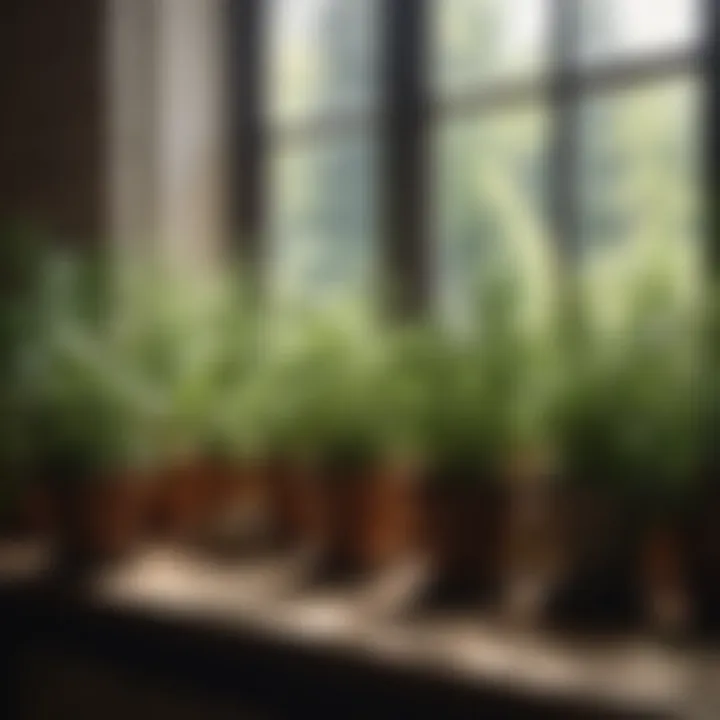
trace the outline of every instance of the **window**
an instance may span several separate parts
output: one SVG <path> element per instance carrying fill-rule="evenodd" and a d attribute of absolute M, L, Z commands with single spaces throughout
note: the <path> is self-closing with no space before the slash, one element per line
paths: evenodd
<path fill-rule="evenodd" d="M 433 0 L 431 18 L 431 69 L 428 92 L 437 102 L 431 133 L 434 160 L 432 184 L 435 255 L 435 296 L 444 315 L 451 320 L 461 317 L 475 288 L 482 265 L 497 258 L 512 264 L 521 277 L 530 305 L 537 310 L 548 295 L 552 272 L 546 193 L 549 179 L 550 139 L 548 106 L 538 88 L 550 70 L 549 0 Z"/>
<path fill-rule="evenodd" d="M 434 139 L 436 150 L 435 195 L 436 221 L 435 225 L 437 284 L 440 306 L 448 318 L 460 318 L 477 283 L 477 270 L 494 256 L 511 263 L 518 269 L 535 307 L 540 298 L 548 298 L 550 275 L 549 242 L 544 193 L 547 186 L 547 115 L 544 107 L 532 105 L 528 108 L 508 110 L 487 114 L 451 115 L 438 124 Z"/>
<path fill-rule="evenodd" d="M 680 299 L 690 298 L 699 284 L 702 192 L 701 136 L 701 64 L 697 62 L 702 50 L 702 3 L 697 0 L 621 1 L 582 0 L 578 17 L 579 35 L 574 59 L 580 87 L 573 99 L 575 112 L 572 130 L 576 133 L 575 178 L 579 267 L 590 306 L 601 320 L 611 321 L 623 314 L 627 279 L 640 269 L 654 267 L 671 275 Z"/>
<path fill-rule="evenodd" d="M 699 39 L 702 22 L 701 2 L 694 0 L 613 0 L 578 0 L 580 6 L 578 51 L 579 58 L 584 65 L 593 65 L 604 62 L 625 59 L 637 59 L 653 54 L 686 49 Z"/>
<path fill-rule="evenodd" d="M 534 78 L 548 70 L 550 37 L 549 30 L 549 0 L 433 0 L 430 16 L 431 38 L 430 84 L 435 92 L 447 95 L 471 91 L 478 86 L 496 84 L 503 81 Z"/>
<path fill-rule="evenodd" d="M 373 259 L 373 243 L 376 236 L 373 180 L 375 171 L 373 139 L 366 132 L 352 132 L 348 136 L 332 137 L 314 141 L 282 140 L 273 148 L 270 173 L 271 197 L 271 213 L 268 221 L 271 240 L 269 273 L 273 291 L 288 299 L 313 298 L 321 299 L 339 290 L 362 293 L 372 277 Z"/>
<path fill-rule="evenodd" d="M 438 221 L 435 236 L 441 260 L 437 263 L 440 294 L 453 317 L 461 310 L 472 273 L 492 249 L 514 262 L 524 285 L 529 306 L 537 310 L 551 299 L 554 278 L 553 245 L 576 257 L 591 307 L 609 318 L 623 308 L 623 282 L 637 266 L 663 261 L 686 289 L 696 286 L 701 187 L 696 143 L 700 134 L 697 66 L 692 60 L 700 49 L 700 5 L 694 0 L 559 0 L 551 1 L 433 0 L 431 93 L 440 100 L 434 120 L 433 145 L 438 156 L 432 184 Z"/>
<path fill-rule="evenodd" d="M 269 277 L 272 292 L 289 298 L 323 298 L 337 290 L 362 292 L 374 275 L 372 270 L 375 259 L 377 175 L 377 134 L 370 119 L 378 104 L 378 3 L 374 0 L 269 0 L 265 18 L 267 93 L 266 121 L 271 129 L 268 158 L 268 193 Z"/>
<path fill-rule="evenodd" d="M 376 104 L 378 91 L 378 0 L 266 0 L 267 8 L 265 35 L 267 40 L 266 68 L 269 86 L 267 111 L 272 119 L 282 121 L 315 118 L 336 113 L 365 110 Z"/>
<path fill-rule="evenodd" d="M 580 143 L 579 148 L 580 226 L 582 269 L 591 304 L 610 320 L 623 311 L 623 285 L 629 275 L 641 268 L 655 267 L 672 275 L 678 292 L 688 299 L 699 284 L 699 202 L 701 195 L 699 154 L 695 147 L 698 139 L 699 97 L 697 84 L 693 78 L 682 77 L 678 79 L 659 80 L 636 87 L 590 95 L 581 101 L 579 124 Z"/>
<path fill-rule="evenodd" d="M 325 297 L 336 290 L 366 292 L 383 275 L 387 264 L 425 302 L 452 316 L 462 315 L 479 268 L 494 254 L 514 264 L 523 280 L 530 307 L 540 310 L 551 298 L 558 271 L 578 272 L 592 307 L 611 313 L 622 305 L 623 280 L 635 266 L 658 261 L 670 267 L 684 293 L 696 285 L 701 246 L 704 144 L 705 81 L 710 77 L 705 33 L 714 4 L 707 0 L 233 0 L 255 10 L 256 24 L 237 23 L 233 32 L 245 32 L 234 57 L 256 74 L 255 92 L 248 95 L 252 121 L 240 125 L 246 147 L 239 172 L 252 177 L 250 197 L 259 196 L 263 223 L 244 223 L 261 231 L 271 290 L 294 297 Z"/>

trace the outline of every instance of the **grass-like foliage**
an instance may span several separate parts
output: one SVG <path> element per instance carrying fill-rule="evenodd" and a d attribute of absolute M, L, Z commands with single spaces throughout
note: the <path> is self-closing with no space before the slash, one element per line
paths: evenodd
<path fill-rule="evenodd" d="M 108 477 L 120 471 L 197 456 L 235 461 L 306 458 L 341 469 L 353 469 L 409 456 L 449 481 L 501 481 L 519 458 L 540 453 L 555 458 L 569 480 L 618 490 L 647 504 L 676 501 L 699 474 L 709 417 L 717 410 L 717 302 L 690 309 L 675 302 L 662 276 L 648 274 L 635 282 L 633 302 L 622 327 L 612 337 L 581 312 L 557 312 L 557 322 L 531 326 L 523 318 L 523 288 L 509 267 L 488 265 L 478 280 L 474 302 L 461 329 L 435 316 L 392 321 L 374 303 L 357 299 L 317 306 L 274 307 L 264 303 L 238 268 L 183 274 L 148 265 L 110 266 L 105 262 L 27 245 L 27 254 L 5 263 L 13 280 L 0 305 L 3 416 L 2 461 L 7 476 L 46 470 L 64 478 Z"/>

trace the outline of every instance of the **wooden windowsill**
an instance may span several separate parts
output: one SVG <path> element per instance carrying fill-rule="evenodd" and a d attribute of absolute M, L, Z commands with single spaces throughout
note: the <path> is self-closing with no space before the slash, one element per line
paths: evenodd
<path fill-rule="evenodd" d="M 589 708 L 602 717 L 683 717 L 695 702 L 718 693 L 720 658 L 707 651 L 673 648 L 647 638 L 577 638 L 536 630 L 520 629 L 492 619 L 469 615 L 409 619 L 386 602 L 378 602 L 376 591 L 298 592 L 294 587 L 293 562 L 266 560 L 213 563 L 198 554 L 167 548 L 153 548 L 119 568 L 94 577 L 83 590 L 78 603 L 87 611 L 119 618 L 157 623 L 222 639 L 225 644 L 249 642 L 327 660 L 331 665 L 349 662 L 360 673 L 365 669 L 391 677 L 397 673 L 415 677 L 422 688 L 432 683 L 466 692 L 489 693 L 518 698 L 544 707 Z M 17 546 L 0 549 L 0 580 L 7 589 L 41 576 L 48 558 L 40 547 Z"/>

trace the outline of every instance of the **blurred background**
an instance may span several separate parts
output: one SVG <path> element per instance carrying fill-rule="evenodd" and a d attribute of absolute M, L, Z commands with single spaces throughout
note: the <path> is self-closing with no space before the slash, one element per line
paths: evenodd
<path fill-rule="evenodd" d="M 702 717 L 720 673 L 720 539 L 716 423 L 720 415 L 720 312 L 716 273 L 720 235 L 720 3 L 716 0 L 73 0 L 5 0 L 0 11 L 0 417 L 0 625 L 7 633 L 1 698 L 14 716 L 265 717 L 338 714 L 350 697 L 364 713 L 435 707 L 454 716 Z M 351 648 L 351 668 L 334 673 L 328 644 Z M 419 672 L 412 682 L 396 677 L 397 666 Z"/>

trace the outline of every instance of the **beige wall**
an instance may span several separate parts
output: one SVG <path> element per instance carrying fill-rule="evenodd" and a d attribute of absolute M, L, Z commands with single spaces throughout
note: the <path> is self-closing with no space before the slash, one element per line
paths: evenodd
<path fill-rule="evenodd" d="M 108 107 L 106 156 L 108 160 L 108 181 L 106 202 L 108 226 L 112 242 L 118 250 L 135 252 L 151 246 L 157 219 L 157 118 L 157 13 L 155 0 L 110 0 L 107 6 L 106 24 L 105 85 Z"/>
<path fill-rule="evenodd" d="M 223 19 L 224 0 L 113 0 L 110 60 L 114 126 L 112 153 L 113 182 L 111 186 L 114 235 L 121 247 L 151 246 L 163 257 L 193 267 L 211 262 L 224 241 L 225 230 L 223 146 L 225 137 Z"/>

